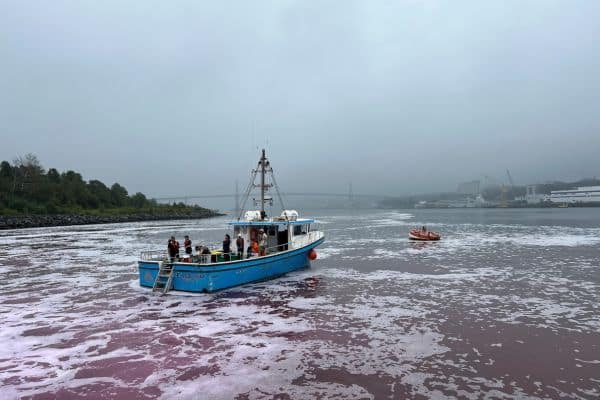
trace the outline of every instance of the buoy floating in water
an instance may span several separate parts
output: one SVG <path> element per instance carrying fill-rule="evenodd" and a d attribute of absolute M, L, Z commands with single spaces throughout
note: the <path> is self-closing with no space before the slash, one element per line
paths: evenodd
<path fill-rule="evenodd" d="M 317 259 L 317 252 L 313 249 L 311 249 L 308 254 L 308 258 L 311 260 L 313 260 Z"/>

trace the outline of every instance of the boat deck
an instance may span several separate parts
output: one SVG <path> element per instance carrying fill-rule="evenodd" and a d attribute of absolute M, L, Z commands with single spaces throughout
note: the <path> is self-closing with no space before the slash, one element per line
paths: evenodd
<path fill-rule="evenodd" d="M 312 231 L 304 235 L 294 238 L 293 242 L 275 246 L 266 249 L 266 254 L 262 256 L 258 255 L 247 257 L 239 258 L 236 252 L 225 254 L 221 251 L 213 251 L 209 254 L 195 255 L 187 255 L 176 258 L 170 258 L 165 250 L 157 251 L 145 251 L 141 252 L 140 259 L 141 262 L 158 262 L 195 265 L 202 266 L 220 264 L 226 264 L 268 257 L 280 254 L 305 247 L 310 244 L 321 240 L 324 236 L 323 231 Z"/>

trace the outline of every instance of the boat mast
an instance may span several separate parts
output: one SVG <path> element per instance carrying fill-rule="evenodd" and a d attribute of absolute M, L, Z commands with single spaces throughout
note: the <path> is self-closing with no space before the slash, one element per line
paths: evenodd
<path fill-rule="evenodd" d="M 264 219 L 265 213 L 264 207 L 265 187 L 265 164 L 266 158 L 265 153 L 265 149 L 262 149 L 262 154 L 260 162 L 261 166 L 261 219 Z"/>
<path fill-rule="evenodd" d="M 244 211 L 246 203 L 253 189 L 260 186 L 260 214 L 261 220 L 264 220 L 266 216 L 265 209 L 265 201 L 269 201 L 272 206 L 272 197 L 267 200 L 265 194 L 270 187 L 274 187 L 279 198 L 283 210 L 285 208 L 281 194 L 274 175 L 272 167 L 266 157 L 265 149 L 262 149 L 262 153 L 256 169 L 252 170 L 251 178 L 249 183 L 244 192 L 243 200 L 240 208 L 239 209 L 238 220 L 240 220 Z M 260 185 L 255 183 L 257 175 L 260 171 L 261 179 Z M 267 174 L 270 174 L 271 183 L 266 183 Z"/>

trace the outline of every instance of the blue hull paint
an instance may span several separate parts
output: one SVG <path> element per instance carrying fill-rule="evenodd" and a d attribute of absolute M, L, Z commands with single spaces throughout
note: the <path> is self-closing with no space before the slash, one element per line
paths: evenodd
<path fill-rule="evenodd" d="M 262 257 L 224 263 L 199 265 L 186 263 L 174 263 L 174 274 L 172 290 L 195 292 L 212 292 L 248 283 L 274 278 L 295 270 L 310 266 L 310 262 L 308 258 L 308 252 L 323 242 L 324 237 L 307 246 L 297 249 Z M 158 271 L 158 261 L 138 261 L 140 286 L 153 287 Z"/>

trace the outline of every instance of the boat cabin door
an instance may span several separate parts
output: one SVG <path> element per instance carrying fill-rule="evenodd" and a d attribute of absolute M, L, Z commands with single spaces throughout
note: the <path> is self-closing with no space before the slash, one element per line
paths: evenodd
<path fill-rule="evenodd" d="M 278 251 L 278 226 L 276 225 L 272 225 L 274 226 L 270 226 L 266 227 L 265 231 L 267 234 L 267 244 L 268 252 L 273 252 Z"/>

